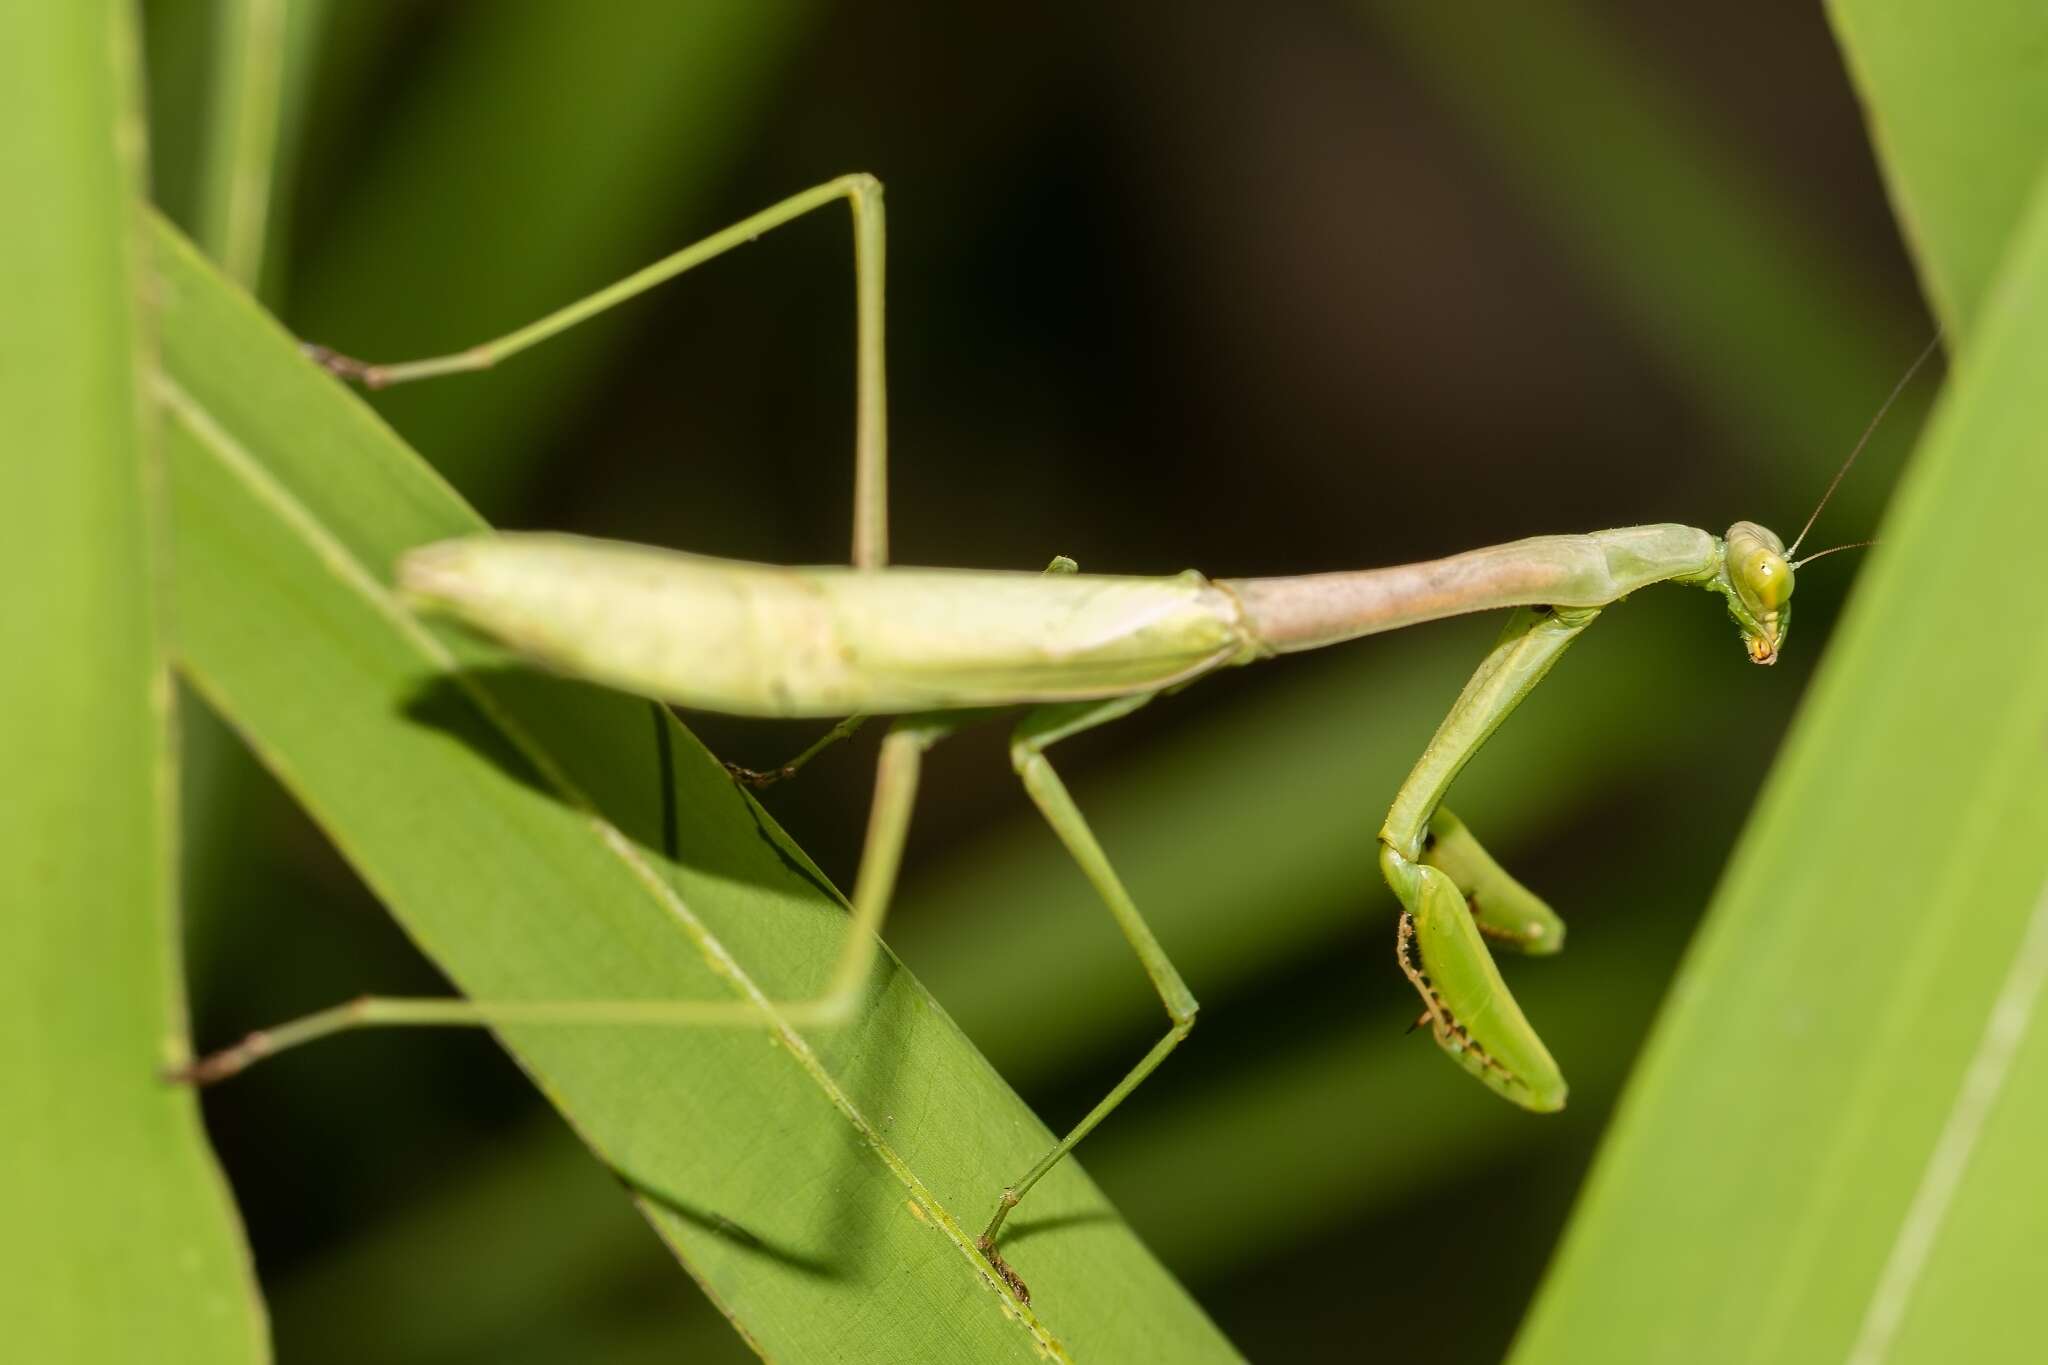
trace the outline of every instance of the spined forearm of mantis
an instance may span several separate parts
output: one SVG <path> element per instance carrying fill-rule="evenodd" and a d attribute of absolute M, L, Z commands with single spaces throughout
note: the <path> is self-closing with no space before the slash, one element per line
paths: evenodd
<path fill-rule="evenodd" d="M 1382 872 L 1402 905 L 1395 948 L 1436 1042 L 1488 1087 L 1529 1110 L 1558 1110 L 1567 1096 L 1562 1074 L 1504 983 L 1485 940 L 1535 954 L 1559 950 L 1564 926 L 1545 904 L 1502 870 L 1442 801 L 1463 766 L 1603 608 L 1653 583 L 1685 583 L 1720 595 L 1752 661 L 1773 663 L 1788 633 L 1795 562 L 1774 533 L 1743 521 L 1721 536 L 1674 523 L 1533 538 L 1415 564 L 1287 578 L 1115 577 L 1082 574 L 1062 558 L 1043 574 L 886 567 L 886 457 L 881 315 L 883 219 L 879 183 L 856 174 L 802 193 L 518 331 L 449 356 L 374 366 L 308 346 L 313 361 L 372 387 L 487 367 L 816 207 L 847 201 L 855 227 L 857 352 L 854 564 L 785 568 L 554 534 L 490 535 L 424 546 L 403 557 L 396 578 L 409 602 L 490 636 L 537 666 L 677 705 L 757 717 L 896 717 L 884 741 L 845 946 L 815 997 L 777 1007 L 790 1022 L 819 1028 L 844 1023 L 858 1005 L 896 879 L 925 749 L 993 708 L 1023 708 L 1011 742 L 1012 763 L 1030 795 L 1115 918 L 1164 1004 L 1170 1028 L 1105 1098 L 1002 1193 L 979 1242 L 998 1281 L 1027 1303 L 1022 1281 L 994 1250 L 1006 1214 L 1188 1035 L 1198 1007 L 1047 758 L 1048 747 L 1218 670 L 1457 614 L 1512 608 L 1507 624 L 1400 789 L 1377 835 Z M 758 1026 L 755 1010 L 724 1001 L 522 1002 L 365 998 L 250 1037 L 177 1073 L 186 1080 L 217 1080 L 281 1049 L 349 1028 L 385 1024 L 476 1025 L 536 1022 Z"/>

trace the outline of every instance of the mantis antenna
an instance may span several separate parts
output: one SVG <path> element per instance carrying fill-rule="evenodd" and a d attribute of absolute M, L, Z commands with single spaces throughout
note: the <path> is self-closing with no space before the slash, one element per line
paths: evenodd
<path fill-rule="evenodd" d="M 1791 562 L 1791 567 L 1796 570 L 1818 559 L 1840 551 L 1869 547 L 1878 543 L 1874 538 L 1867 541 L 1847 543 L 1831 547 L 1804 558 Z"/>
<path fill-rule="evenodd" d="M 1924 363 L 1934 353 L 1940 342 L 1943 331 L 1938 327 L 1923 350 L 1897 382 L 1877 411 L 1831 481 L 1807 522 L 1786 553 L 1788 559 L 1794 554 L 1841 482 L 1891 407 Z M 1838 546 L 1809 557 L 1804 563 L 1841 549 L 1855 548 L 1873 543 L 1868 541 L 1853 545 Z"/>

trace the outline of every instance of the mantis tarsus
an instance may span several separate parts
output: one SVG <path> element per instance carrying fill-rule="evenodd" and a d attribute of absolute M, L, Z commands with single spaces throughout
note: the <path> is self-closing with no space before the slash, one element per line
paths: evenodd
<path fill-rule="evenodd" d="M 896 716 L 884 741 L 847 938 L 822 992 L 779 1009 L 796 1024 L 825 1028 L 848 1020 L 872 965 L 909 825 L 923 752 L 994 709 L 1026 707 L 1010 742 L 1011 761 L 1031 797 L 1101 897 L 1137 955 L 1169 1015 L 1169 1029 L 1091 1111 L 999 1196 L 979 1243 L 999 1278 L 1022 1298 L 1023 1286 L 994 1248 L 1008 1211 L 1188 1036 L 1198 1008 L 1046 756 L 1054 742 L 1125 715 L 1211 671 L 1452 615 L 1507 606 L 1513 615 L 1403 784 L 1378 834 L 1381 870 L 1402 904 L 1396 951 L 1437 1043 L 1487 1086 L 1528 1110 L 1555 1111 L 1566 1101 L 1564 1077 L 1501 979 L 1484 939 L 1536 954 L 1560 949 L 1564 926 L 1545 904 L 1500 868 L 1441 801 L 1461 768 L 1603 608 L 1655 582 L 1687 583 L 1720 594 L 1754 662 L 1774 663 L 1788 633 L 1796 549 L 1759 524 L 1738 521 L 1723 537 L 1675 523 L 1533 538 L 1412 565 L 1294 577 L 1210 580 L 1192 572 L 1161 578 L 1090 576 L 1060 558 L 1044 574 L 887 568 L 882 189 L 872 177 L 854 174 L 804 192 L 505 337 L 448 356 L 373 366 L 309 345 L 308 354 L 332 372 L 374 387 L 487 367 L 794 218 L 844 199 L 853 213 L 857 291 L 856 469 L 852 565 L 799 568 L 753 564 L 561 535 L 501 534 L 425 545 L 402 558 L 397 579 L 414 605 L 456 618 L 541 666 L 669 703 L 749 716 L 848 718 L 770 778 L 786 775 L 868 715 Z M 516 1022 L 731 1025 L 759 1023 L 753 1007 L 718 1001 L 524 1002 L 366 998 L 254 1035 L 181 1071 L 183 1079 L 214 1081 L 289 1046 L 357 1026 L 404 1024 L 483 1025 Z"/>

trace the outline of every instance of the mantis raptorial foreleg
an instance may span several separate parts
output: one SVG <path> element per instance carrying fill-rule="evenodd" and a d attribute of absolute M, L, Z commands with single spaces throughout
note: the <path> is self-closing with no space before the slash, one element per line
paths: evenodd
<path fill-rule="evenodd" d="M 1444 872 L 1464 893 L 1481 936 L 1529 956 L 1550 955 L 1562 950 L 1565 934 L 1564 922 L 1543 902 L 1507 872 L 1485 851 L 1461 820 L 1440 805 L 1430 819 L 1424 842 L 1423 862 Z"/>
<path fill-rule="evenodd" d="M 1598 616 L 1598 609 L 1518 608 L 1495 646 L 1465 687 L 1399 792 L 1380 833 L 1382 870 L 1405 910 L 1397 947 L 1402 969 L 1421 994 L 1436 1042 L 1472 1074 L 1514 1103 L 1536 1110 L 1561 1109 L 1567 1091 L 1561 1072 L 1509 992 L 1482 940 L 1482 929 L 1533 951 L 1552 950 L 1562 942 L 1562 927 L 1550 910 L 1500 869 L 1455 818 L 1437 821 L 1443 795 L 1467 761 L 1547 672 L 1564 650 Z"/>

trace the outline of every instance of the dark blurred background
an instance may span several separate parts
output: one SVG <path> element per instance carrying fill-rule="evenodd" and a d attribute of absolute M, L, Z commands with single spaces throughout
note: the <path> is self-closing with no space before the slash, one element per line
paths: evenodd
<path fill-rule="evenodd" d="M 911 563 L 1033 569 L 1062 552 L 1093 572 L 1270 574 L 1399 562 L 1527 535 L 1649 521 L 1761 520 L 1791 537 L 1861 427 L 1930 331 L 1819 7 L 1753 3 L 1105 5 L 420 3 L 295 4 L 266 299 L 297 333 L 376 360 L 434 354 L 508 329 L 803 187 L 856 168 L 887 182 L 894 558 Z M 1511 1341 L 1625 1077 L 1857 565 L 1848 555 L 1803 574 L 1786 661 L 1754 670 L 1716 600 L 1663 588 L 1609 614 L 1467 774 L 1453 800 L 1485 840 L 1572 922 L 1568 952 L 1506 970 L 1575 1085 L 1566 1115 L 1541 1121 L 1502 1105 L 1414 1037 L 1372 838 L 1393 791 L 1498 625 L 1452 621 L 1219 678 L 1061 748 L 1061 767 L 1205 1008 L 1192 1041 L 1081 1152 L 1083 1163 L 1249 1357 L 1268 1360 L 1495 1360 Z M 285 1361 L 745 1360 L 749 1356 L 613 1186 L 487 1040 L 388 1032 L 323 1045 L 209 1094 L 206 1112 L 247 1217 Z M 851 235 L 841 209 L 793 224 L 495 373 L 379 395 L 375 404 L 490 517 L 774 561 L 843 560 L 850 512 L 853 359 Z M 933 755 L 891 942 L 1053 1128 L 1075 1119 L 1161 1028 L 1142 974 L 1011 778 L 999 726 Z M 195 703 L 189 706 L 190 978 L 202 1045 L 356 993 L 437 991 L 440 983 L 288 798 Z M 212 59 L 211 5 L 159 0 L 148 31 L 158 198 L 182 222 L 195 216 Z M 768 794 L 767 804 L 836 879 L 851 883 L 873 739 Z M 1815 533 L 1822 546 L 1868 534 L 1923 407 L 1912 394 Z M 761 766 L 783 759 L 817 730 L 690 717 L 719 754 Z"/>

